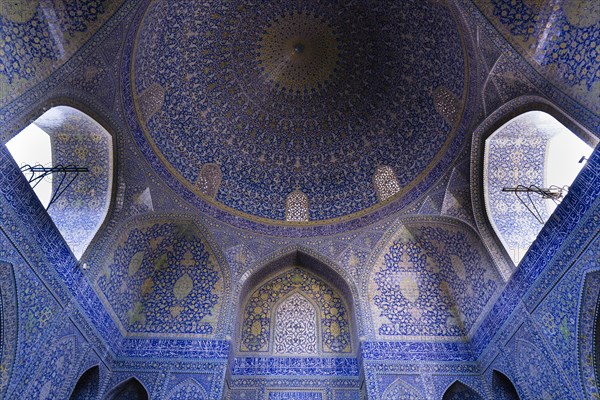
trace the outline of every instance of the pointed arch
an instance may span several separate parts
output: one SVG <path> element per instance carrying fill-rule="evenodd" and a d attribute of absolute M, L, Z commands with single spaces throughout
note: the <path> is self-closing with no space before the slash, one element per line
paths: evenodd
<path fill-rule="evenodd" d="M 130 400 L 149 400 L 149 396 L 148 392 L 142 383 L 134 377 L 132 377 L 115 386 L 113 389 L 108 392 L 104 399 L 107 400 L 121 400 L 125 399 Z"/>
<path fill-rule="evenodd" d="M 484 195 L 486 207 L 493 228 L 514 262 L 518 264 L 556 207 L 556 203 L 537 194 L 517 193 L 504 192 L 506 188 L 548 188 L 555 191 L 568 187 L 583 166 L 579 161 L 582 156 L 589 157 L 593 149 L 588 146 L 556 119 L 544 111 L 535 110 L 523 113 L 513 118 L 490 135 L 485 141 L 484 166 Z"/>
<path fill-rule="evenodd" d="M 516 340 L 516 353 L 515 355 L 516 369 L 522 382 L 527 382 L 526 390 L 528 391 L 531 398 L 571 398 L 573 394 L 552 358 L 548 353 L 547 349 L 543 348 L 543 343 L 539 342 L 533 343 L 531 338 L 524 339 L 520 338 Z"/>
<path fill-rule="evenodd" d="M 381 202 L 386 200 L 392 197 L 400 191 L 400 186 L 397 179 L 396 174 L 393 169 L 389 166 L 378 166 L 373 176 L 373 184 L 379 201 Z"/>
<path fill-rule="evenodd" d="M 68 400 L 94 400 L 98 397 L 100 382 L 100 369 L 98 365 L 96 365 L 86 370 L 79 378 Z"/>
<path fill-rule="evenodd" d="M 477 234 L 471 226 L 451 216 L 402 216 L 385 233 L 374 248 L 368 261 L 367 279 L 362 281 L 362 291 L 371 301 L 367 303 L 370 333 L 381 340 L 400 340 L 406 336 L 433 337 L 468 337 L 476 326 L 478 318 L 502 287 L 502 279 Z"/>
<path fill-rule="evenodd" d="M 442 400 L 484 400 L 484 398 L 474 390 L 470 387 L 463 383 L 459 380 L 455 380 L 454 383 L 449 386 L 442 396 Z"/>
<path fill-rule="evenodd" d="M 102 225 L 108 213 L 112 197 L 114 168 L 113 163 L 113 139 L 110 133 L 92 117 L 76 108 L 64 105 L 58 105 L 50 108 L 6 143 L 7 148 L 30 182 L 36 193 L 76 258 L 80 259 Z M 39 167 L 52 168 L 51 173 L 44 174 Z M 40 142 L 48 143 L 45 147 L 38 147 Z M 35 147 L 39 152 L 32 151 Z M 42 140 L 33 138 L 47 138 Z M 37 168 L 33 170 L 27 166 Z"/>
<path fill-rule="evenodd" d="M 281 268 L 253 288 L 244 303 L 240 334 L 239 352 L 259 353 L 280 355 L 309 354 L 325 356 L 329 354 L 350 354 L 355 352 L 351 337 L 351 328 L 347 303 L 341 293 L 327 281 L 303 268 L 292 264 Z M 286 305 L 290 313 L 298 317 L 297 308 L 300 307 L 305 312 L 312 309 L 314 313 L 310 313 L 307 317 L 313 317 L 312 328 L 308 319 L 297 325 L 299 321 L 285 320 L 280 332 L 283 336 L 278 337 L 275 333 L 278 319 L 276 313 L 280 305 Z M 305 330 L 304 334 L 314 334 L 313 341 L 303 343 L 303 338 L 298 336 L 300 330 Z M 287 299 L 298 300 L 294 303 L 286 303 Z M 276 338 L 280 339 L 278 348 L 274 342 Z M 321 326 L 317 330 L 317 322 Z M 315 336 L 320 332 L 321 336 Z"/>
<path fill-rule="evenodd" d="M 105 247 L 97 250 L 103 254 L 98 257 L 99 264 L 95 271 L 94 282 L 103 304 L 114 313 L 118 326 L 124 334 L 143 336 L 151 328 L 154 333 L 167 334 L 177 333 L 180 337 L 213 337 L 222 333 L 227 317 L 227 308 L 230 304 L 229 297 L 230 275 L 225 258 L 205 227 L 191 215 L 147 214 L 129 219 L 105 242 Z"/>
<path fill-rule="evenodd" d="M 335 288 L 342 294 L 347 305 L 352 328 L 353 342 L 358 343 L 358 335 L 363 333 L 362 319 L 357 317 L 363 313 L 359 298 L 358 290 L 348 272 L 330 259 L 311 249 L 296 244 L 282 249 L 254 263 L 253 267 L 246 271 L 239 279 L 238 286 L 234 288 L 237 299 L 237 305 L 236 310 L 240 311 L 251 290 L 256 287 L 267 278 L 283 268 L 295 265 L 305 269 L 315 275 L 333 283 Z M 241 318 L 239 314 L 236 319 L 236 325 L 234 329 L 234 342 L 239 340 L 238 335 L 240 328 Z"/>
<path fill-rule="evenodd" d="M 316 306 L 301 291 L 294 291 L 282 299 L 274 308 L 273 318 L 275 319 L 273 330 L 273 349 L 275 354 L 290 355 L 294 354 L 303 355 L 314 355 L 318 354 L 318 343 L 319 331 L 318 327 L 320 322 Z"/>
<path fill-rule="evenodd" d="M 318 371 L 325 379 L 339 377 L 359 377 L 361 366 L 357 360 L 358 343 L 355 312 L 356 303 L 356 289 L 341 268 L 312 250 L 297 246 L 292 246 L 281 250 L 258 262 L 241 276 L 236 293 L 239 303 L 236 324 L 230 346 L 233 362 L 229 363 L 226 375 L 226 384 L 234 393 L 238 393 L 236 385 L 241 380 L 259 375 L 264 376 L 274 375 L 291 378 L 297 374 L 303 375 Z M 301 299 L 302 308 L 310 307 L 316 309 L 317 353 L 306 354 L 305 344 L 293 339 L 294 334 L 306 328 L 290 324 L 286 327 L 292 334 L 292 345 L 277 353 L 273 345 L 273 325 L 278 322 L 277 311 L 290 299 Z M 295 367 L 307 362 L 314 366 L 308 369 Z M 294 389 L 281 387 L 287 393 Z M 296 305 L 292 304 L 292 315 Z"/>
<path fill-rule="evenodd" d="M 494 112 L 479 125 L 473 134 L 471 150 L 471 197 L 476 224 L 483 241 L 505 281 L 509 279 L 516 267 L 513 261 L 494 229 L 488 213 L 485 207 L 485 197 L 484 184 L 485 180 L 484 165 L 485 146 L 486 140 L 497 130 L 516 116 L 529 111 L 542 111 L 548 113 L 582 140 L 590 145 L 595 146 L 598 142 L 598 138 L 587 129 L 569 117 L 561 110 L 546 99 L 536 96 L 522 96 L 507 103 Z"/>
<path fill-rule="evenodd" d="M 510 379 L 506 375 L 501 372 L 497 370 L 493 370 L 492 375 L 492 389 L 493 395 L 494 400 L 520 400 L 518 393 L 514 385 Z"/>
<path fill-rule="evenodd" d="M 289 194 L 286 199 L 286 208 L 285 206 L 286 221 L 297 222 L 309 221 L 309 200 L 307 195 L 299 189 L 296 189 Z"/>

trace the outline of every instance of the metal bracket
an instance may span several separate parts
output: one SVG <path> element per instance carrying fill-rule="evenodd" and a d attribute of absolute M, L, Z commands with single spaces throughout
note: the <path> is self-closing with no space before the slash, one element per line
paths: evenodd
<path fill-rule="evenodd" d="M 561 187 L 554 185 L 552 185 L 547 188 L 541 188 L 535 185 L 526 186 L 522 185 L 518 185 L 513 188 L 506 187 L 502 189 L 502 192 L 510 192 L 514 193 L 518 199 L 536 219 L 542 226 L 545 222 L 542 216 L 531 197 L 532 193 L 539 195 L 544 199 L 549 199 L 553 201 L 557 204 L 561 202 L 564 196 L 569 189 L 567 185 Z M 529 205 L 519 195 L 519 193 L 526 193 Z"/>
<path fill-rule="evenodd" d="M 56 184 L 53 182 L 54 191 L 46 209 L 47 211 L 53 203 L 57 201 L 60 196 L 67 190 L 80 173 L 85 172 L 89 172 L 89 169 L 85 167 L 79 167 L 71 165 L 64 166 L 62 165 L 58 165 L 50 167 L 45 167 L 39 164 L 31 166 L 32 165 L 25 164 L 20 169 L 27 178 L 27 173 L 31 174 L 27 180 L 33 189 L 45 178 L 54 174 L 60 175 L 60 178 Z"/>

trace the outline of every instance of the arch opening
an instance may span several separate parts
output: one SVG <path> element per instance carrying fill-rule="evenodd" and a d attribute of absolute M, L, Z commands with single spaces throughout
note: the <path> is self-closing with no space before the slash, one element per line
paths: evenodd
<path fill-rule="evenodd" d="M 543 111 L 535 111 L 525 112 L 510 120 L 495 131 L 486 139 L 484 153 L 484 196 L 486 211 L 494 231 L 515 264 L 519 263 L 547 221 L 583 166 L 586 158 L 590 156 L 593 149 L 568 128 L 551 115 Z"/>
<path fill-rule="evenodd" d="M 295 266 L 322 280 L 332 287 L 340 296 L 344 301 L 346 306 L 351 328 L 351 339 L 352 343 L 358 343 L 358 322 L 356 315 L 358 311 L 354 307 L 359 303 L 355 299 L 356 295 L 354 291 L 350 286 L 344 277 L 324 261 L 300 249 L 291 249 L 291 250 L 271 260 L 244 274 L 240 280 L 240 287 L 238 297 L 238 310 L 242 310 L 251 292 L 271 277 L 290 267 Z M 233 330 L 234 334 L 232 342 L 236 344 L 239 340 L 239 334 L 241 331 L 241 315 L 237 315 L 236 322 Z"/>
<path fill-rule="evenodd" d="M 400 186 L 397 179 L 396 174 L 392 168 L 388 166 L 379 166 L 376 170 L 373 176 L 373 183 L 379 202 L 384 201 L 392 197 L 401 190 Z"/>
<path fill-rule="evenodd" d="M 521 400 L 516 389 L 512 382 L 507 376 L 500 372 L 495 369 L 492 374 L 492 387 L 493 395 L 495 400 Z"/>
<path fill-rule="evenodd" d="M 69 399 L 72 400 L 89 400 L 96 399 L 98 395 L 99 390 L 100 376 L 100 371 L 99 366 L 95 366 L 90 368 L 84 372 L 78 380 Z"/>
<path fill-rule="evenodd" d="M 77 259 L 81 257 L 104 221 L 109 209 L 112 191 L 113 161 L 113 150 L 112 137 L 101 125 L 88 115 L 74 108 L 67 106 L 55 106 L 48 110 L 6 143 L 7 148 L 32 186 L 37 196 Z"/>
<path fill-rule="evenodd" d="M 107 400 L 120 400 L 124 399 L 131 400 L 149 400 L 149 396 L 148 393 L 144 387 L 137 379 L 133 377 L 119 384 L 111 390 L 105 398 Z"/>
<path fill-rule="evenodd" d="M 483 400 L 483 397 L 476 392 L 468 386 L 459 381 L 455 381 L 446 391 L 443 395 L 442 400 Z"/>

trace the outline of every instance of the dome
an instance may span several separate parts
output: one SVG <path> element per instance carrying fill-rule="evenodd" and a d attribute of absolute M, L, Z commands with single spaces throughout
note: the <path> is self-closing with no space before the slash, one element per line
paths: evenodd
<path fill-rule="evenodd" d="M 131 40 L 132 52 L 125 73 L 130 128 L 147 159 L 178 193 L 202 207 L 265 223 L 306 225 L 352 219 L 390 203 L 405 205 L 429 187 L 455 155 L 464 134 L 459 126 L 467 94 L 468 66 L 460 29 L 450 8 L 435 2 L 409 1 L 404 2 L 382 1 L 370 5 L 363 2 L 208 2 L 153 2 L 139 18 L 139 25 Z M 379 165 L 395 171 L 399 191 L 379 202 L 372 178 Z M 286 222 L 286 198 L 300 190 L 308 200 L 307 221 Z"/>

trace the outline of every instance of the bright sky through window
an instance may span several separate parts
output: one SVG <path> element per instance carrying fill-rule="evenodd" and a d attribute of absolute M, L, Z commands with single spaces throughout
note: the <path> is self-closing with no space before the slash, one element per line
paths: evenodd
<path fill-rule="evenodd" d="M 15 161 L 20 167 L 25 164 L 33 166 L 39 164 L 49 167 L 52 167 L 52 154 L 50 138 L 44 131 L 34 124 L 31 124 L 12 139 L 6 143 L 7 147 Z M 48 176 L 33 189 L 44 207 L 47 207 L 52 194 L 52 183 L 51 176 Z M 30 176 L 26 175 L 27 179 Z"/>
<path fill-rule="evenodd" d="M 555 185 L 561 187 L 565 185 L 570 186 L 585 164 L 584 162 L 579 163 L 582 156 L 589 157 L 594 150 L 550 115 L 541 112 L 540 118 L 551 124 L 556 133 L 550 140 L 548 146 L 546 163 L 545 186 Z M 557 206 L 553 201 L 547 201 L 547 208 L 550 215 Z"/>

